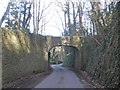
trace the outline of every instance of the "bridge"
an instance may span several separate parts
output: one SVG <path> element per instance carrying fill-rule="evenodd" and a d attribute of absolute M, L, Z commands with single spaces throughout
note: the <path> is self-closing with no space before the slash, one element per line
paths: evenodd
<path fill-rule="evenodd" d="M 46 36 L 48 45 L 48 50 L 56 46 L 72 46 L 77 48 L 78 46 L 79 41 L 80 42 L 81 37 L 77 36 L 68 36 L 56 37 L 50 36 Z"/>
<path fill-rule="evenodd" d="M 2 77 L 3 85 L 9 82 L 11 82 L 23 77 L 24 76 L 32 75 L 46 72 L 50 70 L 49 65 L 50 62 L 49 59 L 51 49 L 58 46 L 69 47 L 74 48 L 75 53 L 74 56 L 74 66 L 73 68 L 79 71 L 85 71 L 89 73 L 89 75 L 96 77 L 96 78 L 100 76 L 107 81 L 107 80 L 105 77 L 105 69 L 106 65 L 103 64 L 103 62 L 109 65 L 109 63 L 106 63 L 105 60 L 104 56 L 101 56 L 102 54 L 99 54 L 101 49 L 100 40 L 101 40 L 99 36 L 92 36 L 82 37 L 74 36 L 72 37 L 68 36 L 56 37 L 50 36 L 46 36 L 31 34 L 27 34 L 21 31 L 13 30 L 8 30 L 4 29 L 6 30 L 2 30 L 2 53 L 2 68 L 3 68 L 2 72 L 3 76 Z M 108 73 L 111 79 L 115 75 L 113 74 Z M 101 71 L 104 71 L 104 74 L 101 74 Z M 97 80 L 101 81 L 101 77 Z M 118 40 L 114 37 L 115 39 L 113 40 L 117 41 Z M 102 60 L 99 58 L 101 58 L 105 61 L 100 61 Z M 103 54 L 105 55 L 107 55 L 107 53 Z M 103 82 L 103 84 L 105 83 L 107 82 Z M 55 73 L 58 72 L 57 70 Z M 111 50 L 110 53 L 112 53 Z M 113 63 L 115 62 L 113 61 L 112 61 Z M 100 66 L 97 65 L 100 64 Z M 60 79 L 62 77 L 61 75 Z"/>
<path fill-rule="evenodd" d="M 47 38 L 48 52 L 48 62 L 50 62 L 50 57 L 51 53 L 50 50 L 55 47 L 60 46 L 69 47 L 73 48 L 75 53 L 74 58 L 74 62 L 76 65 L 73 66 L 76 66 L 76 69 L 78 65 L 76 64 L 81 63 L 79 62 L 80 60 L 80 55 L 78 55 L 79 51 L 79 45 L 81 37 L 75 36 L 65 36 L 59 37 L 47 36 L 44 38 Z"/>

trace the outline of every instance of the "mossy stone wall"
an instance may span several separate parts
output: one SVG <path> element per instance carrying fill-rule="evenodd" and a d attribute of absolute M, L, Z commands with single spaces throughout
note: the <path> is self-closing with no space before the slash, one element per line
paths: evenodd
<path fill-rule="evenodd" d="M 0 90 L 2 87 L 2 35 L 0 30 Z"/>
<path fill-rule="evenodd" d="M 48 63 L 46 54 L 47 50 L 46 42 L 46 38 L 40 35 L 39 36 L 33 35 L 35 34 L 26 33 L 20 30 L 11 30 L 3 29 L 2 32 L 2 64 L 2 76 L 3 84 L 21 78 L 25 76 L 44 72 L 48 70 Z"/>

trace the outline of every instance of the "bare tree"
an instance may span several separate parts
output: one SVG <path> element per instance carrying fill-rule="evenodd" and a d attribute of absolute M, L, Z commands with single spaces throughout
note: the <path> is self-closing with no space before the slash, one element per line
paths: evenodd
<path fill-rule="evenodd" d="M 64 16 L 63 14 L 64 18 L 64 21 L 60 15 L 58 10 L 56 11 L 59 17 L 62 24 L 62 29 L 63 27 L 64 32 L 68 32 L 66 31 L 67 27 L 67 7 L 66 3 L 65 4 L 61 2 L 60 2 L 57 0 L 56 0 L 57 4 L 57 5 L 61 10 L 62 12 L 63 10 Z M 64 1 L 66 2 L 67 2 L 68 1 Z M 67 33 L 66 35 L 68 35 Z M 60 31 L 60 28 L 59 29 Z"/>
<path fill-rule="evenodd" d="M 70 28 L 71 24 L 70 11 L 70 1 L 67 1 L 66 3 L 67 9 L 67 13 L 68 23 L 69 35 L 71 36 L 72 31 L 71 30 L 71 26 Z"/>
<path fill-rule="evenodd" d="M 83 10 L 85 2 L 82 6 L 81 0 L 80 2 L 79 0 L 77 6 L 78 7 L 78 11 L 79 23 L 80 26 L 79 33 L 80 36 L 86 35 L 84 33 L 83 27 L 83 23 L 82 19 L 83 15 Z"/>
<path fill-rule="evenodd" d="M 5 27 L 7 27 L 11 29 L 22 29 L 28 31 L 29 29 L 30 22 L 31 16 L 31 7 L 32 3 L 30 2 L 19 0 L 21 1 L 9 2 L 5 13 L 4 14 L 0 23 L 1 26 L 3 22 L 6 21 L 5 23 Z"/>
<path fill-rule="evenodd" d="M 73 33 L 74 31 L 76 35 L 76 18 L 75 7 L 75 3 L 71 1 L 73 10 Z"/>
<path fill-rule="evenodd" d="M 42 30 L 40 29 L 44 26 L 42 25 L 46 25 L 48 22 L 44 24 L 39 25 L 41 24 L 39 23 L 45 21 L 41 19 L 43 19 L 47 16 L 43 14 L 45 13 L 44 12 L 49 8 L 52 3 L 48 3 L 50 4 L 47 6 L 45 6 L 45 2 L 42 8 L 41 6 L 41 2 L 42 4 L 41 0 L 38 1 L 34 0 L 33 1 L 33 21 L 34 33 L 37 34 L 38 34 L 39 30 Z"/>
<path fill-rule="evenodd" d="M 7 6 L 7 8 L 4 14 L 3 15 L 1 20 L 0 21 L 0 29 L 1 27 L 1 26 L 7 15 L 9 13 L 11 2 L 9 2 Z"/>
<path fill-rule="evenodd" d="M 31 12 L 32 2 L 22 2 L 23 4 L 24 10 L 21 12 L 23 12 L 23 16 L 22 27 L 23 29 L 27 29 L 27 26 L 28 28 L 30 23 L 31 17 Z"/>

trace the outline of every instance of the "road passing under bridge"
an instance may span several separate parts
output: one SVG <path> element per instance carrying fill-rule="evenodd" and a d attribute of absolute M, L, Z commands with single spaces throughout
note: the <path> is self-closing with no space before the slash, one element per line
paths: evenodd
<path fill-rule="evenodd" d="M 53 71 L 49 76 L 40 83 L 34 87 L 37 88 L 84 88 L 87 86 L 82 82 L 81 82 L 74 72 L 73 72 L 70 70 L 64 67 L 62 67 L 62 64 L 57 64 L 59 65 L 52 65 Z"/>

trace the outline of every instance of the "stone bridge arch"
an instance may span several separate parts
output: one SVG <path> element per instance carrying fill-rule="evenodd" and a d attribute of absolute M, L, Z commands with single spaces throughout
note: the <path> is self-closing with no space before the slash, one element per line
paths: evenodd
<path fill-rule="evenodd" d="M 48 50 L 48 64 L 49 62 L 48 67 L 50 67 L 50 51 L 53 47 L 62 46 L 66 47 L 70 47 L 74 48 L 76 53 L 75 56 L 76 57 L 75 60 L 75 64 L 76 68 L 79 61 L 80 57 L 78 45 L 79 45 L 81 38 L 82 37 L 75 36 L 69 37 L 71 36 L 63 36 L 59 37 L 47 36 L 47 40 Z"/>
<path fill-rule="evenodd" d="M 72 46 L 78 48 L 78 44 L 80 43 L 81 37 L 75 36 L 64 36 L 58 37 L 50 36 L 45 37 L 47 38 L 48 52 L 52 47 L 59 46 Z"/>

